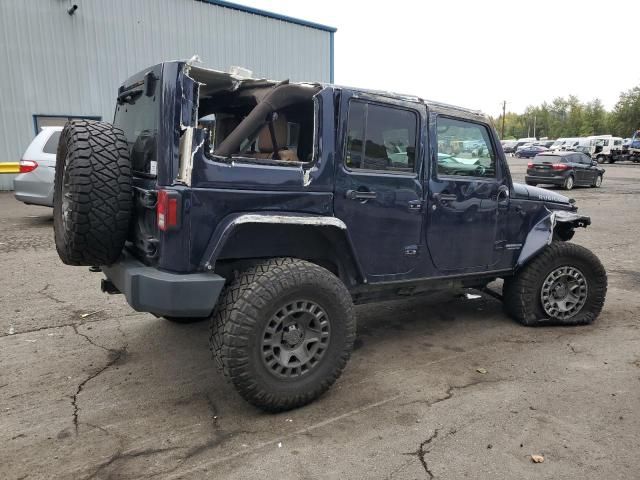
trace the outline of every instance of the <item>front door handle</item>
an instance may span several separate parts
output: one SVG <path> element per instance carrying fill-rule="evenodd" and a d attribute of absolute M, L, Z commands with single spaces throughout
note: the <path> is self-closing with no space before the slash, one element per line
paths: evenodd
<path fill-rule="evenodd" d="M 364 200 L 375 199 L 377 196 L 376 192 L 371 191 L 367 190 L 347 190 L 345 194 L 346 198 L 352 200 Z"/>
<path fill-rule="evenodd" d="M 436 201 L 442 204 L 447 204 L 445 203 L 456 201 L 458 197 L 454 194 L 439 193 L 435 193 L 433 196 Z"/>

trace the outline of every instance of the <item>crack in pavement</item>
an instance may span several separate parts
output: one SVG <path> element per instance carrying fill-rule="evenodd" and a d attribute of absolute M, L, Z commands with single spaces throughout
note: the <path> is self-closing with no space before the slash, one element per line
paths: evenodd
<path fill-rule="evenodd" d="M 414 404 L 425 404 L 430 407 L 434 405 L 448 400 L 452 398 L 456 390 L 461 390 L 469 388 L 477 385 L 484 384 L 493 384 L 503 382 L 509 380 L 503 379 L 498 379 L 494 380 L 475 380 L 469 383 L 462 385 L 450 385 L 448 386 L 444 396 L 433 400 L 429 400 L 421 399 L 411 401 L 400 404 L 402 407 Z"/>
<path fill-rule="evenodd" d="M 52 293 L 48 292 L 49 287 L 52 285 L 48 283 L 41 289 L 37 292 L 46 298 L 51 300 L 59 304 L 64 304 L 68 302 L 59 299 L 54 295 Z"/>
<path fill-rule="evenodd" d="M 76 334 L 86 339 L 90 344 L 102 349 L 108 352 L 114 352 L 115 350 L 109 348 L 102 345 L 96 343 L 87 335 L 83 333 L 79 332 L 78 327 L 76 324 L 72 324 L 71 326 L 75 334 Z M 122 330 L 119 330 L 121 334 L 123 334 Z"/>
<path fill-rule="evenodd" d="M 206 400 L 209 411 L 213 429 L 213 437 L 201 444 L 190 447 L 176 447 L 174 449 L 187 450 L 177 461 L 174 465 L 166 469 L 145 475 L 145 478 L 152 478 L 160 476 L 165 476 L 174 472 L 184 465 L 187 461 L 213 448 L 220 446 L 235 435 L 244 434 L 254 434 L 257 432 L 241 430 L 236 430 L 228 432 L 221 429 L 218 422 L 219 418 L 219 410 L 215 403 L 209 394 L 205 393 L 204 396 Z"/>
<path fill-rule="evenodd" d="M 409 455 L 416 456 L 420 462 L 423 468 L 429 477 L 429 479 L 433 479 L 434 475 L 430 469 L 425 458 L 426 454 L 430 451 L 425 448 L 432 443 L 431 442 L 437 438 L 439 433 L 440 429 L 435 429 L 433 434 L 430 436 L 419 445 L 418 449 L 414 452 L 405 453 L 405 455 Z"/>
<path fill-rule="evenodd" d="M 106 365 L 99 369 L 89 376 L 79 384 L 71 401 L 73 408 L 73 423 L 76 435 L 78 435 L 79 422 L 78 420 L 79 412 L 78 397 L 88 382 L 97 377 L 119 361 L 126 353 L 128 345 L 126 344 L 118 349 L 112 349 L 96 343 L 87 335 L 79 332 L 77 327 L 75 324 L 70 326 L 72 326 L 74 332 L 79 336 L 83 337 L 86 341 L 92 345 L 102 349 L 109 353 L 110 358 Z M 122 330 L 118 330 L 123 334 Z"/>
<path fill-rule="evenodd" d="M 20 335 L 37 332 L 50 329 L 56 329 L 68 327 L 74 327 L 82 326 L 86 324 L 104 321 L 113 319 L 108 317 L 106 318 L 99 318 L 77 322 L 72 322 L 60 325 L 44 326 L 28 330 L 13 333 L 9 334 L 9 333 L 0 334 L 0 338 L 9 337 L 16 337 Z"/>
<path fill-rule="evenodd" d="M 165 447 L 163 448 L 152 448 L 135 451 L 124 452 L 119 450 L 111 456 L 104 462 L 98 465 L 96 469 L 89 476 L 85 477 L 85 480 L 89 480 L 97 477 L 98 474 L 105 468 L 116 462 L 124 459 L 128 460 L 129 459 L 150 456 L 160 453 L 182 449 L 185 447 Z"/>

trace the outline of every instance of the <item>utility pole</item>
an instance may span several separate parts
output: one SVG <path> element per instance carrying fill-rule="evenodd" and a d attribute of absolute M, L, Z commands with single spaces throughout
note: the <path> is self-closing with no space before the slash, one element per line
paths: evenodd
<path fill-rule="evenodd" d="M 534 113 L 533 133 L 533 137 L 537 138 L 536 135 L 536 121 L 537 117 Z"/>
<path fill-rule="evenodd" d="M 504 139 L 505 133 L 505 124 L 506 106 L 506 101 L 507 100 L 503 101 L 503 105 L 502 122 L 502 126 L 501 139 Z"/>

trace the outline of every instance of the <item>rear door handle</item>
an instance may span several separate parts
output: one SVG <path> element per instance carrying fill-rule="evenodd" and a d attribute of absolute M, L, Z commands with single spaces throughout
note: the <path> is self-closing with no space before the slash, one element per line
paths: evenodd
<path fill-rule="evenodd" d="M 347 190 L 345 194 L 346 198 L 352 200 L 363 200 L 374 199 L 377 197 L 377 193 L 372 191 L 352 190 Z"/>

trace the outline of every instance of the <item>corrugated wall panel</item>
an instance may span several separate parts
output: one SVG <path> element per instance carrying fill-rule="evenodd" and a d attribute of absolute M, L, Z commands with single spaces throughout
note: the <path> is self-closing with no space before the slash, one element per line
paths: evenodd
<path fill-rule="evenodd" d="M 226 71 L 232 64 L 252 69 L 257 77 L 330 82 L 330 32 L 193 0 L 36 0 L 1 0 L 0 8 L 0 161 L 18 161 L 34 135 L 33 114 L 44 114 L 100 116 L 109 121 L 113 116 L 117 87 L 129 76 L 149 66 L 165 60 L 190 58 L 194 54 L 200 55 L 205 66 Z M 0 189 L 11 189 L 12 175 L 0 175 Z M 65 10 L 75 3 L 80 7 L 72 17 Z"/>

